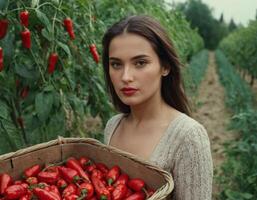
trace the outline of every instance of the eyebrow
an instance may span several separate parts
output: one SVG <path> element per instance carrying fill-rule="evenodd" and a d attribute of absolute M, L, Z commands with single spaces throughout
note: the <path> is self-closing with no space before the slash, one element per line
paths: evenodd
<path fill-rule="evenodd" d="M 132 61 L 133 60 L 144 58 L 148 58 L 151 56 L 145 55 L 138 55 L 134 57 L 132 57 Z M 109 60 L 118 60 L 118 61 L 121 59 L 114 57 L 109 57 Z"/>

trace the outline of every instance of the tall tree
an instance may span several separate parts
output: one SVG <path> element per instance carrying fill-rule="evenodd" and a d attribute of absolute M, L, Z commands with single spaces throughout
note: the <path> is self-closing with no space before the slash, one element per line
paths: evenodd
<path fill-rule="evenodd" d="M 219 42 L 227 33 L 227 26 L 224 22 L 224 18 L 222 13 L 219 20 L 215 19 L 212 14 L 212 10 L 208 7 L 208 5 L 204 3 L 200 0 L 189 0 L 184 3 L 181 3 L 177 4 L 176 9 L 183 12 L 185 15 L 187 20 L 191 23 L 191 27 L 193 28 L 197 28 L 199 32 L 199 33 L 203 38 L 205 43 L 205 47 L 209 49 L 215 49 L 217 46 Z"/>
<path fill-rule="evenodd" d="M 224 18 L 223 13 L 222 13 L 219 20 L 220 23 L 224 23 Z"/>
<path fill-rule="evenodd" d="M 236 29 L 237 29 L 237 25 L 235 23 L 233 19 L 231 19 L 229 24 L 228 27 L 229 31 L 231 32 Z"/>

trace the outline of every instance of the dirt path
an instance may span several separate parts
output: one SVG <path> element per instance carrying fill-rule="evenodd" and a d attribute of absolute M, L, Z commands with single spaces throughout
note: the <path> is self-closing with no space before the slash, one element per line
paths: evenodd
<path fill-rule="evenodd" d="M 210 140 L 211 144 L 214 167 L 214 176 L 218 176 L 219 172 L 219 165 L 223 162 L 224 158 L 222 154 L 223 148 L 222 144 L 227 140 L 232 139 L 233 136 L 226 128 L 230 120 L 231 115 L 225 107 L 224 102 L 224 89 L 220 83 L 218 79 L 219 79 L 216 69 L 215 56 L 213 52 L 210 52 L 209 57 L 209 64 L 207 69 L 206 74 L 199 88 L 198 96 L 195 101 L 194 112 L 193 114 L 194 118 L 204 125 L 207 130 Z M 213 199 L 217 199 L 216 197 L 219 192 L 219 188 L 215 181 L 214 177 L 213 192 Z"/>

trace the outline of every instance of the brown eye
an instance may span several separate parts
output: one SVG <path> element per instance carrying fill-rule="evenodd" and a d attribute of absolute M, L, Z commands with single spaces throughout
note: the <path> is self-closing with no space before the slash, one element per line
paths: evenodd
<path fill-rule="evenodd" d="M 139 67 L 144 67 L 147 63 L 147 61 L 145 60 L 138 60 L 138 62 L 137 60 L 135 64 L 137 68 L 138 67 L 141 68 Z"/>
<path fill-rule="evenodd" d="M 113 69 L 117 69 L 121 68 L 121 64 L 117 62 L 111 62 L 110 65 Z"/>

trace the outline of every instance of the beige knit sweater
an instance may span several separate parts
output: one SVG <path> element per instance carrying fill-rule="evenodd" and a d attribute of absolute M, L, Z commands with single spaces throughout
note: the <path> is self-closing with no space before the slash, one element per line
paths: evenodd
<path fill-rule="evenodd" d="M 162 137 L 159 143 L 155 148 L 153 153 L 150 158 L 150 162 L 170 172 L 173 177 L 175 186 L 172 195 L 172 200 L 211 200 L 213 172 L 213 166 L 208 135 L 204 127 L 193 119 L 184 114 L 181 114 L 171 122 Z M 119 124 L 124 114 L 117 114 L 108 121 L 105 129 L 104 138 L 105 144 L 109 145 L 111 137 L 113 133 Z"/>

